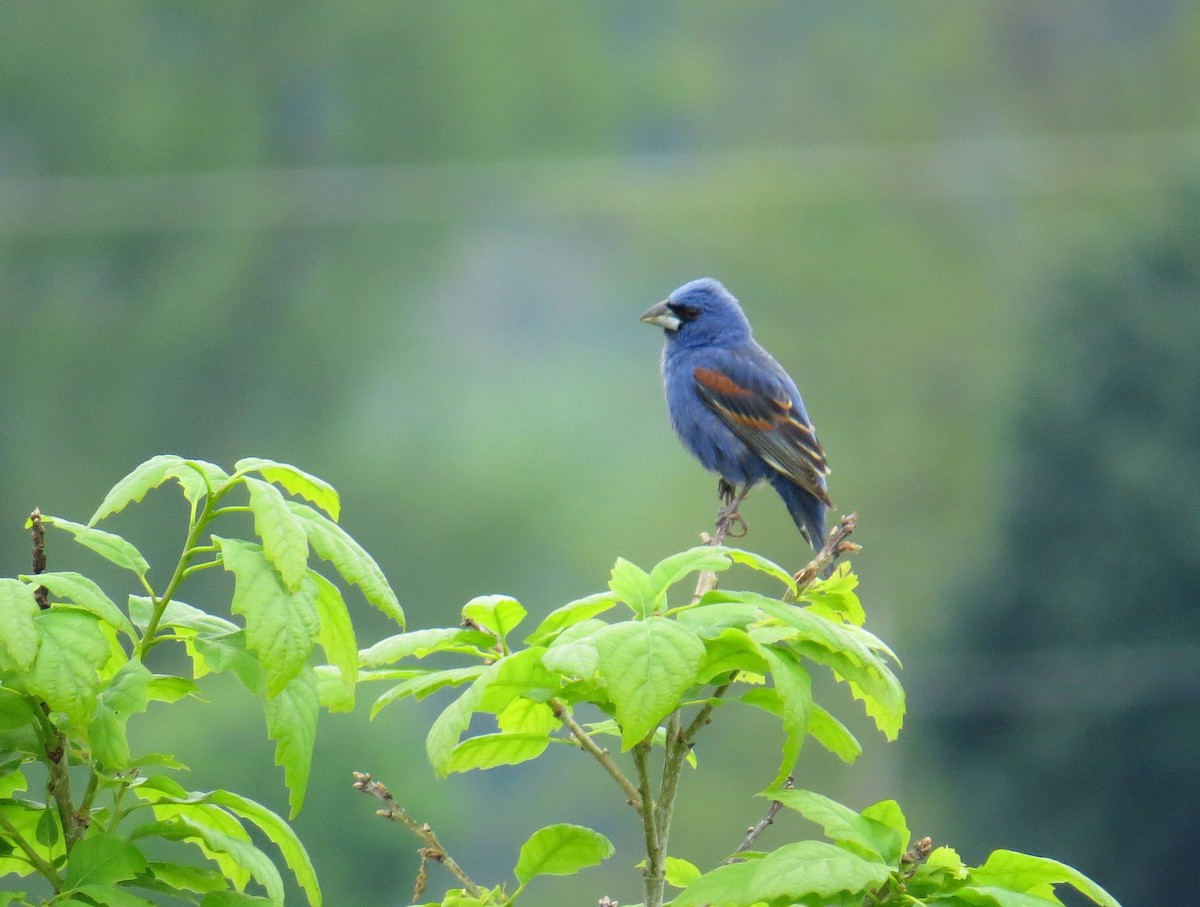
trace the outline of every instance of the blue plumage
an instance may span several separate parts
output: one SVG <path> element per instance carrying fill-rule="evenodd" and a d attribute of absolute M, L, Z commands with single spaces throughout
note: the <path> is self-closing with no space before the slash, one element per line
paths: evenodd
<path fill-rule="evenodd" d="M 825 539 L 826 510 L 832 505 L 825 486 L 829 468 L 795 383 L 775 360 L 753 338 L 749 322 L 737 301 L 716 279 L 704 278 L 685 284 L 642 316 L 642 321 L 661 326 L 666 336 L 661 364 L 671 426 L 684 444 L 706 468 L 741 490 L 732 503 L 734 507 L 755 483 L 766 480 L 778 491 L 799 530 L 817 550 Z"/>

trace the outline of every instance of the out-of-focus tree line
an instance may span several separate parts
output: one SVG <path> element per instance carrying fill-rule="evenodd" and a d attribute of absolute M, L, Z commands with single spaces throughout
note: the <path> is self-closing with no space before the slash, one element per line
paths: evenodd
<path fill-rule="evenodd" d="M 658 338 L 636 316 L 684 280 L 711 273 L 742 298 L 762 339 L 798 379 L 831 459 L 834 500 L 861 513 L 863 595 L 874 627 L 905 657 L 913 718 L 898 746 L 869 745 L 870 786 L 813 753 L 802 757 L 800 777 L 856 806 L 896 795 L 917 829 L 976 858 L 1001 845 L 1058 855 L 1094 876 L 1131 907 L 1165 899 L 1164 870 L 1192 838 L 1197 691 L 1181 671 L 1196 644 L 1195 431 L 1196 196 L 1182 193 L 1200 171 L 1200 10 L 1179 0 L 891 7 L 880 4 L 363 3 L 8 3 L 0 13 L 0 567 L 6 576 L 29 569 L 23 520 L 33 505 L 78 520 L 134 463 L 168 450 L 224 463 L 255 453 L 293 462 L 332 481 L 344 495 L 344 524 L 376 554 L 416 626 L 443 621 L 476 593 L 511 592 L 535 614 L 601 587 L 617 554 L 646 565 L 692 541 L 714 515 L 714 484 L 679 448 L 667 426 L 657 372 Z M 498 850 L 543 823 L 586 819 L 619 841 L 637 833 L 600 778 L 581 778 L 571 752 L 560 756 L 562 779 L 538 784 L 518 768 L 485 785 L 471 777 L 432 782 L 420 738 L 436 702 L 367 724 L 364 712 L 325 723 L 301 831 L 315 854 L 330 903 L 399 903 L 411 888 L 412 844 L 378 822 L 348 787 L 351 769 L 375 772 L 482 877 L 512 858 Z M 699 863 L 720 858 L 754 820 L 778 742 L 751 723 L 730 728 L 728 751 L 699 752 L 707 799 L 684 809 L 674 845 Z M 268 749 L 243 749 L 260 717 L 230 687 L 195 705 L 169 745 L 195 769 L 189 785 L 253 788 L 277 807 L 284 798 Z M 749 546 L 791 566 L 804 559 L 800 541 L 772 494 L 748 502 Z M 596 895 L 635 899 L 636 873 L 618 865 L 596 874 Z M 87 557 L 59 541 L 52 568 Z M 168 527 L 173 498 L 150 498 Z M 138 539 L 151 561 L 170 544 Z M 472 569 L 439 570 L 449 551 Z M 995 795 L 964 800 L 968 780 Z M 365 612 L 363 640 L 384 627 Z M 977 660 L 944 657 L 963 644 Z"/>

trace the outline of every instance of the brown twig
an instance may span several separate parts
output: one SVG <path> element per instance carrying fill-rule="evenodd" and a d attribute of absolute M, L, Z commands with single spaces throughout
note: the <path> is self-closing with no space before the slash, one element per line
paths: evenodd
<path fill-rule="evenodd" d="M 483 892 L 450 856 L 438 840 L 429 824 L 418 822 L 395 800 L 386 786 L 379 782 L 374 781 L 369 773 L 354 772 L 354 788 L 375 797 L 384 804 L 384 808 L 377 810 L 377 815 L 403 825 L 426 844 L 419 852 L 423 862 L 431 860 L 441 863 L 455 876 L 469 895 L 474 898 L 482 898 Z"/>
<path fill-rule="evenodd" d="M 638 789 L 624 773 L 608 751 L 598 745 L 582 726 L 577 723 L 571 715 L 565 703 L 555 697 L 551 697 L 548 702 L 554 715 L 570 732 L 584 751 L 593 756 L 618 784 L 626 795 L 628 802 L 640 815 L 642 811 L 641 794 Z"/>
<path fill-rule="evenodd" d="M 29 518 L 33 543 L 32 554 L 32 571 L 34 575 L 45 573 L 47 566 L 47 561 L 44 542 L 45 530 L 39 508 L 34 508 Z M 40 586 L 33 592 L 40 608 L 45 611 L 50 608 L 50 592 L 45 586 Z"/>
<path fill-rule="evenodd" d="M 773 800 L 770 805 L 763 819 L 748 829 L 744 839 L 735 851 L 735 855 L 749 850 L 766 828 L 773 824 L 775 818 L 783 804 L 777 800 Z M 783 789 L 788 790 L 792 789 L 794 785 L 794 779 L 790 775 L 783 784 Z M 732 857 L 725 862 L 733 861 Z"/>
<path fill-rule="evenodd" d="M 783 600 L 788 601 L 793 600 L 829 568 L 842 555 L 855 553 L 861 550 L 861 546 L 847 540 L 855 530 L 858 516 L 855 512 L 841 517 L 838 524 L 829 535 L 822 547 L 808 564 L 794 575 L 793 579 L 798 587 L 795 595 L 789 590 Z"/>

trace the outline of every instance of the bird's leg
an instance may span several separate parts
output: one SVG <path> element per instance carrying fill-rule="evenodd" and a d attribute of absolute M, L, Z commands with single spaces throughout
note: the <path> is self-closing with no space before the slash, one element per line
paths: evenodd
<path fill-rule="evenodd" d="M 737 487 L 722 476 L 718 484 L 718 492 L 722 505 L 717 515 L 716 522 L 717 530 L 719 534 L 735 538 L 740 538 L 746 535 L 748 528 L 746 522 L 739 512 L 740 505 L 745 499 L 752 487 L 752 483 L 748 483 L 739 491 Z"/>

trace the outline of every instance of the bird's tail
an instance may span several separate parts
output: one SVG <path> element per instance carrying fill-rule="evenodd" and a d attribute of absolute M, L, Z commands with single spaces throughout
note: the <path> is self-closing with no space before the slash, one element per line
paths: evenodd
<path fill-rule="evenodd" d="M 778 475 L 770 479 L 772 485 L 783 500 L 797 527 L 806 535 L 815 551 L 819 551 L 826 539 L 826 521 L 827 507 L 821 500 L 782 475 Z"/>

